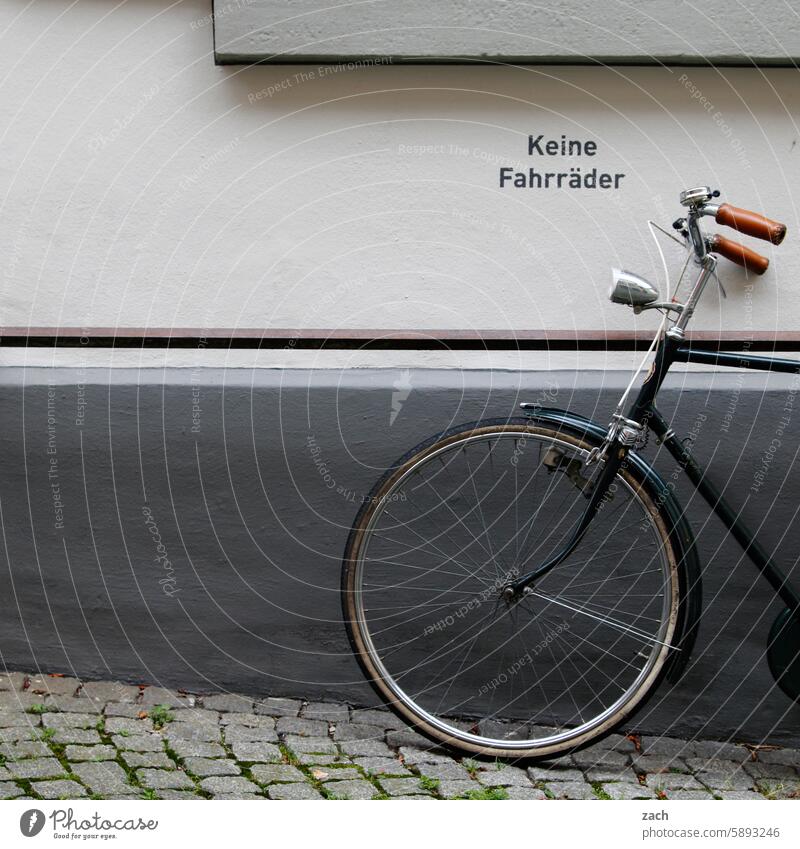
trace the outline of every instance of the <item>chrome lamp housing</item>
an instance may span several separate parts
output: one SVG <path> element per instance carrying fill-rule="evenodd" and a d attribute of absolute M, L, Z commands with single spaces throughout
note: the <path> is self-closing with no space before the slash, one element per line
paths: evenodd
<path fill-rule="evenodd" d="M 614 268 L 612 272 L 612 283 L 609 293 L 609 297 L 612 302 L 640 309 L 658 301 L 659 292 L 651 283 L 644 278 L 632 272 Z"/>

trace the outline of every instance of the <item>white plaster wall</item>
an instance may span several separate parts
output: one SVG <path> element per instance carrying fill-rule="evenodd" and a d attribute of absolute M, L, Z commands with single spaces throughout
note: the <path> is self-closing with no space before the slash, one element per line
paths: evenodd
<path fill-rule="evenodd" d="M 185 0 L 170 6 L 153 0 L 129 0 L 125 3 L 5 0 L 0 11 L 0 301 L 3 326 L 345 328 L 627 329 L 654 325 L 605 300 L 610 266 L 623 265 L 660 280 L 662 274 L 644 222 L 651 215 L 667 226 L 678 214 L 677 193 L 688 185 L 711 183 L 729 200 L 788 222 L 791 232 L 780 249 L 749 240 L 774 258 L 773 267 L 748 295 L 743 274 L 729 265 L 723 272 L 729 299 L 710 297 L 693 326 L 714 330 L 796 330 L 800 316 L 800 245 L 796 197 L 800 194 L 798 73 L 787 69 L 372 67 L 215 67 L 209 0 Z M 593 139 L 599 148 L 590 165 L 626 175 L 618 192 L 504 189 L 497 186 L 500 165 L 545 166 L 527 155 L 528 133 Z M 673 269 L 680 264 L 680 249 L 664 248 Z M 583 163 L 559 157 L 551 171 Z"/>

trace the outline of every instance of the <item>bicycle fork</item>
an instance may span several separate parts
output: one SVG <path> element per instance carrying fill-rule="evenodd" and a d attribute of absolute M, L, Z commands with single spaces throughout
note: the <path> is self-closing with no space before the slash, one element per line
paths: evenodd
<path fill-rule="evenodd" d="M 508 602 L 520 599 L 533 583 L 544 576 L 570 556 L 578 545 L 593 519 L 613 497 L 614 481 L 619 471 L 623 467 L 629 451 L 636 443 L 643 429 L 638 423 L 616 415 L 609 428 L 609 432 L 604 443 L 592 452 L 587 460 L 587 464 L 605 459 L 604 467 L 590 495 L 585 510 L 564 547 L 544 563 L 504 587 L 501 594 Z"/>

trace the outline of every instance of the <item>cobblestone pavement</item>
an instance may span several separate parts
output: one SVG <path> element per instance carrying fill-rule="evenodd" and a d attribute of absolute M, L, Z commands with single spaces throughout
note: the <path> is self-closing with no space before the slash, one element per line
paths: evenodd
<path fill-rule="evenodd" d="M 231 694 L 196 696 L 155 687 L 81 681 L 61 676 L 30 676 L 17 672 L 0 675 L 0 798 L 271 799 L 710 799 L 800 798 L 800 750 L 617 734 L 588 749 L 547 764 L 524 766 L 459 758 L 438 749 L 386 711 L 282 698 L 255 699 Z"/>

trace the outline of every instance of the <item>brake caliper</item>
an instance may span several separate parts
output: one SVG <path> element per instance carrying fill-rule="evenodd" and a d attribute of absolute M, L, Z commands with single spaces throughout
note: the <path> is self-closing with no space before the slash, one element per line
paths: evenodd
<path fill-rule="evenodd" d="M 561 450 L 553 446 L 547 450 L 542 461 L 550 474 L 560 471 L 588 498 L 594 487 L 594 482 L 582 474 L 583 463 L 580 459 L 567 457 Z"/>

